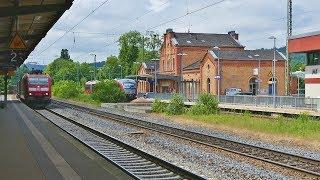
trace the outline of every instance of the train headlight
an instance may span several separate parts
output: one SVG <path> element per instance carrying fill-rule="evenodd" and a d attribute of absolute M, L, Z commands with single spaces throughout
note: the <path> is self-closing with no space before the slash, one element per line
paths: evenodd
<path fill-rule="evenodd" d="M 31 96 L 32 94 L 30 91 L 29 95 Z"/>
<path fill-rule="evenodd" d="M 45 93 L 46 96 L 48 96 L 48 93 Z"/>

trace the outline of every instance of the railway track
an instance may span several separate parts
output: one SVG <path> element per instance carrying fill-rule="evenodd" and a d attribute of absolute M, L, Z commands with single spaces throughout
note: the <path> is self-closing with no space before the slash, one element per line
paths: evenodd
<path fill-rule="evenodd" d="M 74 137 L 87 146 L 123 170 L 131 176 L 136 179 L 157 179 L 168 180 L 191 179 L 205 179 L 165 161 L 139 150 L 114 138 L 99 132 L 86 126 L 76 122 L 75 121 L 57 113 L 49 109 L 43 110 L 37 110 L 36 112 L 53 123 L 58 127 Z"/>
<path fill-rule="evenodd" d="M 269 149 L 251 145 L 243 143 L 206 135 L 181 129 L 175 128 L 154 123 L 137 119 L 126 117 L 121 115 L 113 114 L 98 110 L 68 103 L 60 101 L 53 101 L 53 104 L 57 106 L 61 106 L 74 109 L 104 118 L 110 119 L 116 121 L 127 124 L 169 135 L 188 140 L 209 146 L 255 159 L 267 162 L 272 164 L 277 165 L 308 174 L 320 177 L 320 161 L 313 159 L 291 154 Z"/>

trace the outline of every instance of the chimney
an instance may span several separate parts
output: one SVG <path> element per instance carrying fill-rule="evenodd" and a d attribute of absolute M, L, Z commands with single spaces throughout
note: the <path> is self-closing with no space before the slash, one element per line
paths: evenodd
<path fill-rule="evenodd" d="M 239 34 L 238 34 L 234 31 L 229 31 L 228 34 L 236 40 L 239 40 Z"/>

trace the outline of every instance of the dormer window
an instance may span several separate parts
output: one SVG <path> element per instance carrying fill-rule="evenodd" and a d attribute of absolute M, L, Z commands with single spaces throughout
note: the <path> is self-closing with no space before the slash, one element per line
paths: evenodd
<path fill-rule="evenodd" d="M 187 40 L 187 43 L 191 44 L 191 41 Z"/>
<path fill-rule="evenodd" d="M 201 42 L 205 43 L 205 40 L 201 40 Z"/>

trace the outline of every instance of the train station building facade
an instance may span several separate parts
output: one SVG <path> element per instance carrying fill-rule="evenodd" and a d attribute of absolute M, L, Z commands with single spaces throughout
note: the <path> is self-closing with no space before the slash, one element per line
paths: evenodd
<path fill-rule="evenodd" d="M 148 73 L 146 70 L 148 66 L 142 65 L 138 75 L 143 76 L 149 75 L 152 83 L 156 80 L 156 91 L 160 93 L 164 93 L 181 92 L 191 97 L 203 92 L 211 93 L 217 95 L 219 90 L 222 95 L 229 89 L 241 89 L 241 91 L 254 94 L 267 95 L 272 92 L 272 61 L 274 57 L 274 50 L 246 50 L 244 46 L 239 42 L 239 35 L 234 31 L 223 34 L 191 33 L 179 33 L 175 32 L 171 29 L 166 30 L 160 52 L 160 59 L 156 68 Z M 280 53 L 276 51 L 276 74 L 275 78 L 276 86 L 276 95 L 285 95 L 285 68 L 286 58 Z M 140 80 L 138 87 L 138 92 L 144 93 L 148 90 L 144 86 Z"/>
<path fill-rule="evenodd" d="M 310 98 L 320 98 L 320 92 L 319 94 L 320 86 L 320 35 L 320 31 L 316 32 L 313 32 L 299 35 L 293 36 L 289 39 L 289 43 L 288 47 L 289 53 L 305 53 L 307 58 L 307 63 L 305 71 L 305 97 Z"/>

